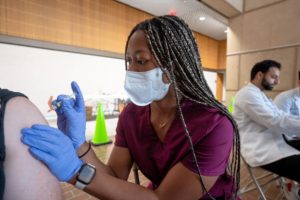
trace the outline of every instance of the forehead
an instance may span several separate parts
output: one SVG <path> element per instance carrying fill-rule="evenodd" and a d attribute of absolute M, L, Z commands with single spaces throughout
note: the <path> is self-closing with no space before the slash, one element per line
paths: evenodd
<path fill-rule="evenodd" d="M 275 67 L 270 67 L 267 73 L 271 75 L 279 75 L 280 73 L 280 72 L 279 68 Z"/>
<path fill-rule="evenodd" d="M 142 51 L 149 52 L 150 54 L 149 46 L 148 48 L 148 43 L 144 32 L 140 30 L 136 31 L 131 35 L 131 36 L 128 42 L 127 50 L 127 54 L 131 54 L 136 52 L 138 51 Z"/>

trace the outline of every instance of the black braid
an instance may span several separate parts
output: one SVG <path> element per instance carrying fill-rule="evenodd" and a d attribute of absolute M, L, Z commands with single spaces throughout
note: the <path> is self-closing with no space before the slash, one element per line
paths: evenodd
<path fill-rule="evenodd" d="M 177 107 L 187 137 L 191 146 L 193 146 L 191 138 L 184 119 L 180 105 L 180 96 L 181 96 L 199 104 L 215 108 L 225 115 L 232 122 L 234 130 L 234 145 L 232 152 L 231 165 L 228 167 L 231 174 L 235 177 L 234 199 L 236 199 L 240 181 L 240 143 L 239 134 L 236 122 L 223 104 L 216 100 L 205 79 L 196 41 L 193 35 L 193 33 L 185 22 L 176 16 L 168 16 L 168 15 L 150 19 L 140 23 L 131 31 L 127 41 L 125 51 L 127 51 L 128 42 L 131 36 L 135 31 L 140 30 L 144 31 L 147 39 L 149 47 L 156 60 L 163 71 L 170 75 L 169 79 L 175 90 L 175 94 L 177 103 Z M 199 175 L 201 175 L 201 173 L 194 150 L 195 149 L 191 148 Z M 207 191 L 200 176 L 202 188 L 212 199 L 214 199 Z"/>

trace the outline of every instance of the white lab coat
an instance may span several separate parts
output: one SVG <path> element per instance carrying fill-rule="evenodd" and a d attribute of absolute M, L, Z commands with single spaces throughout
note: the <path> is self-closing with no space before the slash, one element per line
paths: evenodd
<path fill-rule="evenodd" d="M 298 87 L 284 92 L 283 92 L 276 96 L 276 98 L 274 99 L 274 103 L 278 106 L 277 107 L 287 113 L 294 115 L 300 116 L 300 98 L 299 89 Z"/>
<path fill-rule="evenodd" d="M 244 87 L 236 94 L 233 114 L 235 119 L 237 122 L 240 134 L 241 148 L 241 153 L 248 164 L 253 167 L 264 165 L 292 155 L 300 154 L 300 152 L 287 144 L 283 141 L 282 133 L 291 132 L 300 135 L 300 117 L 289 115 L 276 107 L 271 100 L 267 98 L 265 94 L 257 87 L 254 84 L 250 83 Z"/>

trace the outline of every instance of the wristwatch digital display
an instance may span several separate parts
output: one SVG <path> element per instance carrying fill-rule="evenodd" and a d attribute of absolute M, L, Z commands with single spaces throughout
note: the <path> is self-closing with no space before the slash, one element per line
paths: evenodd
<path fill-rule="evenodd" d="M 81 167 L 81 168 L 78 173 L 77 180 L 75 186 L 80 189 L 84 189 L 88 184 L 90 184 L 94 177 L 96 173 L 96 168 L 92 164 L 86 163 Z"/>

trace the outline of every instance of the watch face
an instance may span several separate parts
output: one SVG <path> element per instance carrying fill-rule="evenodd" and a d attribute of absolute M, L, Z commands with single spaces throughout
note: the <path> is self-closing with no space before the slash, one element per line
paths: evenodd
<path fill-rule="evenodd" d="M 89 184 L 94 176 L 95 174 L 95 170 L 96 172 L 95 168 L 87 164 L 85 165 L 84 165 L 80 172 L 78 177 L 77 179 L 82 182 L 86 184 Z"/>

